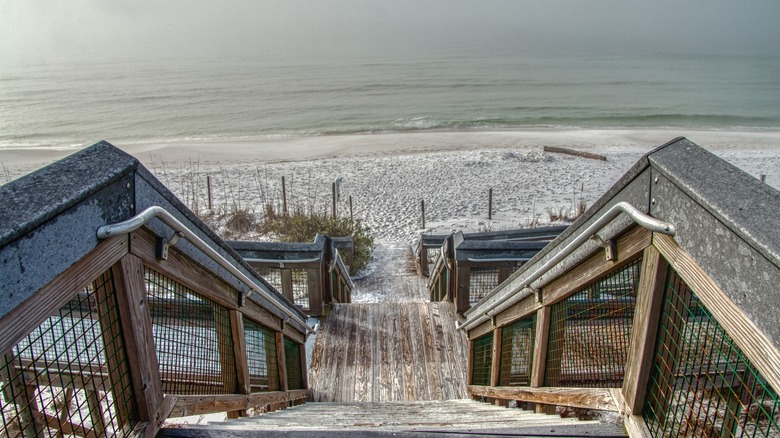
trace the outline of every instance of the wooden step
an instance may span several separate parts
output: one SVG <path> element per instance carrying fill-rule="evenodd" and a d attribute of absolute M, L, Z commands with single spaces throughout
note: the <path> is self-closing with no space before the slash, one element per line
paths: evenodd
<path fill-rule="evenodd" d="M 190 434 L 176 435 L 176 430 L 165 430 L 160 436 L 169 437 L 182 436 L 205 437 L 229 435 L 238 437 L 255 436 L 261 431 L 265 437 L 271 432 L 278 434 L 285 432 L 290 434 L 281 436 L 309 436 L 315 432 L 321 436 L 337 436 L 320 433 L 338 431 L 347 432 L 362 431 L 367 433 L 392 432 L 415 433 L 422 432 L 483 434 L 488 432 L 517 434 L 531 431 L 548 436 L 558 431 L 570 436 L 575 434 L 597 436 L 625 436 L 625 431 L 620 425 L 604 424 L 597 421 L 581 421 L 571 418 L 561 418 L 556 415 L 539 414 L 514 408 L 505 408 L 469 400 L 449 400 L 441 401 L 346 403 L 307 403 L 299 406 L 254 417 L 185 428 Z M 381 434 L 371 436 L 390 436 Z"/>
<path fill-rule="evenodd" d="M 452 303 L 373 303 L 369 304 L 343 304 L 333 306 L 330 315 L 322 321 L 318 332 L 310 365 L 309 383 L 314 401 L 325 402 L 351 402 L 438 400 L 458 399 L 468 397 L 466 390 L 467 356 L 467 340 L 464 332 L 455 329 L 458 318 Z"/>

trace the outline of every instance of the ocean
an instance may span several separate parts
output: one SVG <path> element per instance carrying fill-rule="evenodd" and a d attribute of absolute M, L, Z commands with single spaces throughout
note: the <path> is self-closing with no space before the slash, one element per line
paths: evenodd
<path fill-rule="evenodd" d="M 690 55 L 663 53 L 555 53 L 499 50 L 465 54 L 452 51 L 430 56 L 372 55 L 334 57 L 288 53 L 259 58 L 198 58 L 45 64 L 0 68 L 0 148 L 29 147 L 81 147 L 105 138 L 115 144 L 188 141 L 212 141 L 277 137 L 443 130 L 477 130 L 543 128 L 623 128 L 780 129 L 780 57 L 756 56 Z"/>

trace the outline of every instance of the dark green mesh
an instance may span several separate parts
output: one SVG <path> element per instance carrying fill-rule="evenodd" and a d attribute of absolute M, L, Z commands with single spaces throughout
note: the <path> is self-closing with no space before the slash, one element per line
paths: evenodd
<path fill-rule="evenodd" d="M 656 436 L 780 437 L 777 393 L 768 384 L 714 318 L 677 274 L 670 269 L 666 282 L 663 309 L 660 319 L 656 346 L 643 414 L 652 434 Z"/>
<path fill-rule="evenodd" d="M 523 319 L 504 327 L 502 331 L 500 372 L 499 381 L 499 386 L 529 386 L 530 384 L 534 353 L 536 319 L 535 315 Z"/>
<path fill-rule="evenodd" d="M 64 435 L 127 436 L 135 423 L 136 410 L 118 313 L 114 282 L 110 269 L 79 293 L 19 343 L 0 357 L 0 409 L 2 413 L 0 436 L 60 436 Z"/>
<path fill-rule="evenodd" d="M 552 306 L 545 376 L 545 386 L 579 387 L 621 387 L 626 364 L 641 267 L 641 258 L 622 268 L 592 283 L 566 299 Z"/>
<path fill-rule="evenodd" d="M 168 394 L 192 395 L 223 394 L 235 393 L 237 386 L 236 370 L 229 313 L 226 308 L 198 294 L 179 283 L 149 268 L 145 268 L 145 276 L 150 314 L 152 319 L 155 349 L 160 366 L 160 373 L 163 383 L 163 391 Z"/>
<path fill-rule="evenodd" d="M 478 338 L 474 342 L 472 372 L 472 384 L 482 386 L 491 386 L 492 356 L 493 332 Z"/>
<path fill-rule="evenodd" d="M 279 383 L 276 346 L 276 341 L 274 332 L 247 319 L 244 319 L 244 332 L 250 378 L 251 392 L 274 391 L 279 389 Z"/>
<path fill-rule="evenodd" d="M 288 390 L 300 389 L 304 389 L 303 372 L 302 366 L 300 345 L 291 339 L 285 337 L 284 342 L 286 367 Z"/>

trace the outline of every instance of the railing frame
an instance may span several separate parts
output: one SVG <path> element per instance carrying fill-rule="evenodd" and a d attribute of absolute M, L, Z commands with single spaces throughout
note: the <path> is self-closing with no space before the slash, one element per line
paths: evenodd
<path fill-rule="evenodd" d="M 265 411 L 281 408 L 304 401 L 309 397 L 309 389 L 249 394 L 247 361 L 243 337 L 243 318 L 248 318 L 274 331 L 281 342 L 287 337 L 302 345 L 306 335 L 251 300 L 247 300 L 241 305 L 241 293 L 174 248 L 169 248 L 168 258 L 162 261 L 157 258 L 155 234 L 141 228 L 124 235 L 103 239 L 94 250 L 14 309 L 0 320 L 0 346 L 7 351 L 100 275 L 110 269 L 113 273 L 118 303 L 118 317 L 122 326 L 123 341 L 127 354 L 133 397 L 137 406 L 137 422 L 130 436 L 153 437 L 168 417 L 220 412 L 225 412 L 232 418 L 246 414 L 249 409 Z M 147 303 L 144 266 L 148 266 L 185 285 L 200 294 L 228 308 L 230 314 L 233 351 L 238 373 L 234 394 L 203 396 L 164 395 L 151 329 L 152 325 Z M 286 366 L 283 355 L 276 365 L 282 369 Z M 305 373 L 305 356 L 302 356 L 302 373 Z"/>
<path fill-rule="evenodd" d="M 608 262 L 600 252 L 585 259 L 562 276 L 543 286 L 538 295 L 528 296 L 469 331 L 469 338 L 473 340 L 491 331 L 496 335 L 505 326 L 536 312 L 537 320 L 534 361 L 530 387 L 467 386 L 472 397 L 504 404 L 509 400 L 538 403 L 538 410 L 544 412 L 547 404 L 619 412 L 623 417 L 625 426 L 631 436 L 649 436 L 649 431 L 641 415 L 655 347 L 655 334 L 657 330 L 663 297 L 664 280 L 668 269 L 672 267 L 685 282 L 695 288 L 698 297 L 773 388 L 780 388 L 780 351 L 731 300 L 689 254 L 682 249 L 672 237 L 661 233 L 654 233 L 635 227 L 618 238 L 618 260 Z M 578 291 L 582 286 L 622 268 L 626 263 L 642 255 L 641 272 L 623 387 L 598 390 L 582 388 L 543 387 L 551 306 Z M 500 342 L 494 349 L 494 366 L 501 356 Z M 469 371 L 470 376 L 472 364 L 470 358 Z"/>

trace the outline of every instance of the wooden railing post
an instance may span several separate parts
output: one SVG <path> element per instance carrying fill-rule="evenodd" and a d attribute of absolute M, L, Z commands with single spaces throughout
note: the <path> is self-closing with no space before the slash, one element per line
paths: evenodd
<path fill-rule="evenodd" d="M 459 265 L 457 268 L 457 288 L 455 294 L 456 310 L 458 313 L 462 313 L 469 309 L 470 295 L 470 266 L 466 265 L 466 266 Z"/>
<path fill-rule="evenodd" d="M 230 310 L 230 320 L 232 343 L 233 349 L 232 353 L 235 361 L 236 373 L 235 388 L 231 389 L 231 392 L 236 392 L 240 394 L 250 394 L 251 390 L 249 372 L 243 323 L 243 315 L 237 310 Z M 228 412 L 228 418 L 236 418 L 240 416 L 246 416 L 246 410 L 232 411 Z"/>
<path fill-rule="evenodd" d="M 493 331 L 493 341 L 491 355 L 492 355 L 491 366 L 491 381 L 490 385 L 493 387 L 499 386 L 500 378 L 500 373 L 502 350 L 502 337 L 503 327 L 496 327 Z M 506 405 L 507 401 L 496 398 L 494 402 L 497 405 Z"/>
<path fill-rule="evenodd" d="M 154 347 L 155 343 L 152 334 L 152 322 L 148 307 L 143 264 L 141 259 L 131 254 L 127 254 L 112 268 L 117 288 L 117 296 L 129 366 L 138 412 L 139 420 L 155 422 L 163 399 L 162 385 L 159 370 L 159 364 Z"/>
<path fill-rule="evenodd" d="M 537 312 L 536 325 L 535 345 L 533 363 L 530 386 L 535 387 L 540 387 L 544 386 L 544 381 L 546 368 L 548 343 L 551 315 L 551 306 L 547 306 L 540 308 Z M 546 409 L 541 405 L 537 405 L 536 412 L 546 412 Z"/>
<path fill-rule="evenodd" d="M 287 391 L 288 389 L 286 363 L 284 343 L 284 334 L 281 332 L 275 332 L 276 340 L 276 350 L 278 371 L 280 391 Z"/>
<path fill-rule="evenodd" d="M 640 281 L 638 287 L 636 305 L 627 360 L 623 389 L 624 398 L 627 406 L 631 413 L 638 414 L 643 409 L 647 383 L 651 369 L 660 315 L 663 304 L 663 289 L 668 267 L 666 262 L 655 247 L 651 245 L 644 250 Z"/>
<path fill-rule="evenodd" d="M 319 269 L 310 269 L 306 269 L 307 284 L 308 290 L 309 314 L 316 315 L 321 315 L 323 312 L 323 303 L 326 295 L 321 281 L 320 275 L 318 275 Z"/>
<path fill-rule="evenodd" d="M 293 283 L 292 269 L 281 269 L 280 271 L 282 286 L 282 294 L 287 298 L 294 304 Z"/>

